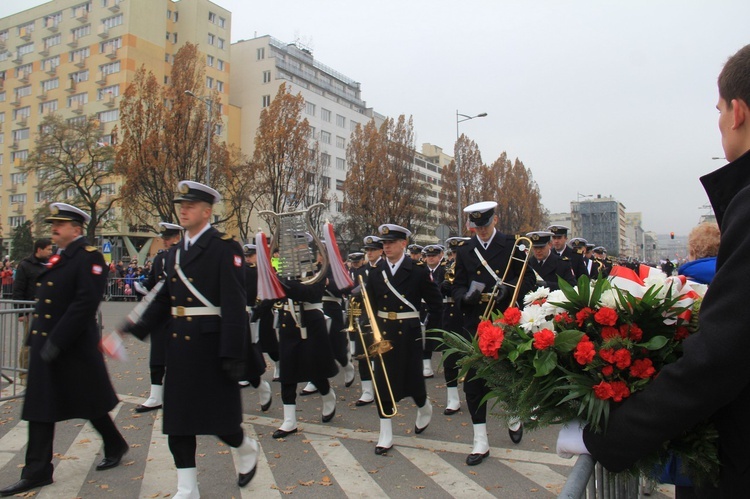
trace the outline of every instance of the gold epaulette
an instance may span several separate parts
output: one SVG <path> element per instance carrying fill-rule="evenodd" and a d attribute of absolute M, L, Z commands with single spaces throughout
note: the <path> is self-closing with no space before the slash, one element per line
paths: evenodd
<path fill-rule="evenodd" d="M 85 250 L 89 252 L 93 252 L 98 251 L 98 248 L 94 246 L 87 246 L 86 245 Z"/>
<path fill-rule="evenodd" d="M 227 240 L 231 240 L 234 238 L 230 235 L 225 233 L 220 233 L 220 237 L 221 239 L 227 241 Z"/>
<path fill-rule="evenodd" d="M 444 266 L 443 267 L 447 266 L 447 261 L 443 260 L 440 264 L 440 266 Z"/>
<path fill-rule="evenodd" d="M 570 260 L 569 257 L 565 256 L 562 256 L 560 259 L 564 261 L 566 261 Z"/>
<path fill-rule="evenodd" d="M 250 264 L 249 265 L 250 268 L 255 268 L 256 266 L 257 265 L 252 263 Z"/>
<path fill-rule="evenodd" d="M 416 265 L 420 266 L 424 266 L 426 264 L 422 261 L 420 260 L 416 262 Z"/>

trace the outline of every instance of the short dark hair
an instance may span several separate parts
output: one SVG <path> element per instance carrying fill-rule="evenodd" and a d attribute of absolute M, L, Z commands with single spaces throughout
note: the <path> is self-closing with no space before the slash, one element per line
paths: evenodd
<path fill-rule="evenodd" d="M 36 240 L 33 247 L 34 255 L 38 250 L 46 248 L 52 245 L 52 243 L 50 239 L 46 238 L 42 238 L 37 240 Z"/>
<path fill-rule="evenodd" d="M 728 59 L 721 72 L 718 78 L 719 96 L 726 101 L 729 107 L 732 108 L 731 101 L 734 99 L 741 99 L 750 106 L 750 45 L 746 45 Z"/>

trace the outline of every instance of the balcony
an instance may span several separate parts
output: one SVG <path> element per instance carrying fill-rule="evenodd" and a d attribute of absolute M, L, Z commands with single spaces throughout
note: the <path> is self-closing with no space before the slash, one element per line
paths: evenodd
<path fill-rule="evenodd" d="M 107 26 L 103 24 L 99 26 L 98 31 L 98 36 L 101 38 L 105 39 L 109 37 L 109 30 Z"/>
<path fill-rule="evenodd" d="M 58 23 L 53 20 L 54 19 L 49 19 L 46 21 L 45 28 L 48 30 L 53 33 L 57 33 L 59 29 L 58 27 Z"/>
<path fill-rule="evenodd" d="M 43 91 L 42 93 L 37 95 L 37 98 L 43 101 L 46 101 L 48 97 L 48 93 L 47 91 Z"/>
<path fill-rule="evenodd" d="M 74 58 L 74 65 L 80 68 L 84 68 L 85 66 L 86 58 L 82 56 L 78 56 Z"/>
<path fill-rule="evenodd" d="M 28 126 L 28 116 L 22 116 L 17 119 L 16 124 L 18 126 L 22 128 L 24 128 Z"/>
<path fill-rule="evenodd" d="M 21 97 L 16 96 L 13 101 L 10 102 L 11 105 L 15 107 L 19 107 L 21 103 L 20 98 Z"/>
<path fill-rule="evenodd" d="M 26 28 L 22 28 L 19 34 L 19 37 L 28 42 L 29 41 L 31 40 L 32 31 Z"/>
<path fill-rule="evenodd" d="M 12 62 L 16 65 L 21 65 L 23 62 L 23 56 L 20 52 L 16 52 L 16 56 L 13 60 Z"/>
<path fill-rule="evenodd" d="M 86 23 L 88 20 L 88 11 L 84 8 L 79 8 L 77 12 L 76 13 L 76 19 L 82 24 Z"/>
<path fill-rule="evenodd" d="M 49 54 L 49 49 L 48 47 L 44 47 L 43 49 L 39 51 L 39 54 L 44 57 L 47 57 Z"/>
<path fill-rule="evenodd" d="M 121 10 L 119 4 L 120 3 L 115 3 L 115 4 L 109 7 L 109 10 L 114 13 L 116 13 L 120 11 Z"/>
<path fill-rule="evenodd" d="M 96 83 L 102 86 L 106 84 L 107 80 L 107 74 L 101 71 L 99 71 L 98 73 L 97 71 Z"/>
<path fill-rule="evenodd" d="M 0 39 L 0 51 L 5 51 L 6 47 L 6 40 L 2 39 Z"/>
<path fill-rule="evenodd" d="M 17 191 L 17 185 L 19 184 L 12 183 L 10 188 L 6 189 L 11 193 L 16 193 Z M 15 165 L 16 167 L 20 167 L 21 165 L 20 159 L 16 159 L 15 161 Z"/>
<path fill-rule="evenodd" d="M 26 71 L 22 71 L 19 75 L 18 77 L 19 81 L 24 82 L 22 83 L 27 83 L 29 82 L 30 72 Z"/>
<path fill-rule="evenodd" d="M 71 93 L 75 92 L 76 90 L 76 81 L 71 78 L 69 78 L 65 87 L 65 91 Z"/>
<path fill-rule="evenodd" d="M 113 60 L 117 58 L 117 50 L 114 46 L 108 45 L 105 49 L 105 53 L 106 57 Z"/>
<path fill-rule="evenodd" d="M 19 145 L 17 140 L 13 140 L 11 144 L 9 146 L 10 149 L 17 150 L 19 146 Z"/>
<path fill-rule="evenodd" d="M 24 211 L 24 203 L 20 202 L 18 203 L 14 203 L 14 206 L 13 211 L 18 214 L 22 214 Z"/>
<path fill-rule="evenodd" d="M 67 44 L 72 48 L 74 48 L 78 47 L 78 38 L 72 33 L 70 33 L 69 38 L 69 40 Z"/>
<path fill-rule="evenodd" d="M 79 115 L 83 113 L 84 111 L 84 104 L 80 102 L 75 102 L 71 104 L 72 112 Z"/>
<path fill-rule="evenodd" d="M 111 93 L 107 93 L 104 98 L 103 100 L 103 104 L 107 107 L 112 109 L 115 105 L 116 97 Z"/>

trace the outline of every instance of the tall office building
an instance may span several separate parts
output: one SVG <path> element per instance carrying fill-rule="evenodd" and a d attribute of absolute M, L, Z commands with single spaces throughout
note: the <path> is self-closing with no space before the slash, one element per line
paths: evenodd
<path fill-rule="evenodd" d="M 206 60 L 206 90 L 216 90 L 222 103 L 222 137 L 230 143 L 235 135 L 228 131 L 236 113 L 229 105 L 229 85 L 231 13 L 208 0 L 53 0 L 39 6 L 0 19 L 0 202 L 1 224 L 6 245 L 13 227 L 32 219 L 35 212 L 50 200 L 35 188 L 37 181 L 18 171 L 33 149 L 39 125 L 46 114 L 57 113 L 67 120 L 82 120 L 94 114 L 101 123 L 102 141 L 110 142 L 112 129 L 119 123 L 119 99 L 141 65 L 154 73 L 159 83 L 167 83 L 174 55 L 185 42 L 195 43 Z M 124 219 L 119 207 L 113 215 L 110 226 L 102 229 L 102 237 L 111 241 L 115 259 L 124 254 L 134 254 L 134 250 L 153 235 Z M 115 195 L 120 182 L 114 177 L 110 188 Z M 233 129 L 239 137 L 239 125 Z"/>
<path fill-rule="evenodd" d="M 625 206 L 614 198 L 598 196 L 589 200 L 571 202 L 571 228 L 573 233 L 597 245 L 604 246 L 610 256 L 626 256 L 622 253 L 626 251 L 627 245 Z"/>

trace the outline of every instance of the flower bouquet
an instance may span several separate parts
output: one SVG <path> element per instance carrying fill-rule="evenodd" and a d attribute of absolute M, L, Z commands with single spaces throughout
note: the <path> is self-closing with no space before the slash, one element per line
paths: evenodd
<path fill-rule="evenodd" d="M 575 288 L 560 278 L 558 291 L 541 288 L 526 295 L 523 310 L 513 307 L 480 323 L 472 341 L 452 332 L 442 332 L 447 349 L 443 354 L 460 353 L 461 376 L 475 376 L 484 380 L 490 391 L 485 400 L 501 418 L 518 418 L 531 430 L 552 424 L 564 423 L 577 418 L 586 421 L 594 431 L 605 431 L 610 411 L 619 403 L 649 384 L 665 365 L 675 361 L 682 355 L 682 341 L 697 330 L 697 313 L 702 295 L 680 278 L 650 278 L 641 286 L 628 286 L 626 291 L 603 278 L 593 282 L 583 275 Z M 658 466 L 667 461 L 672 453 L 680 457 L 689 473 L 697 480 L 718 478 L 717 433 L 707 422 L 680 438 L 667 443 L 659 453 L 638 463 L 632 472 L 652 476 Z"/>

